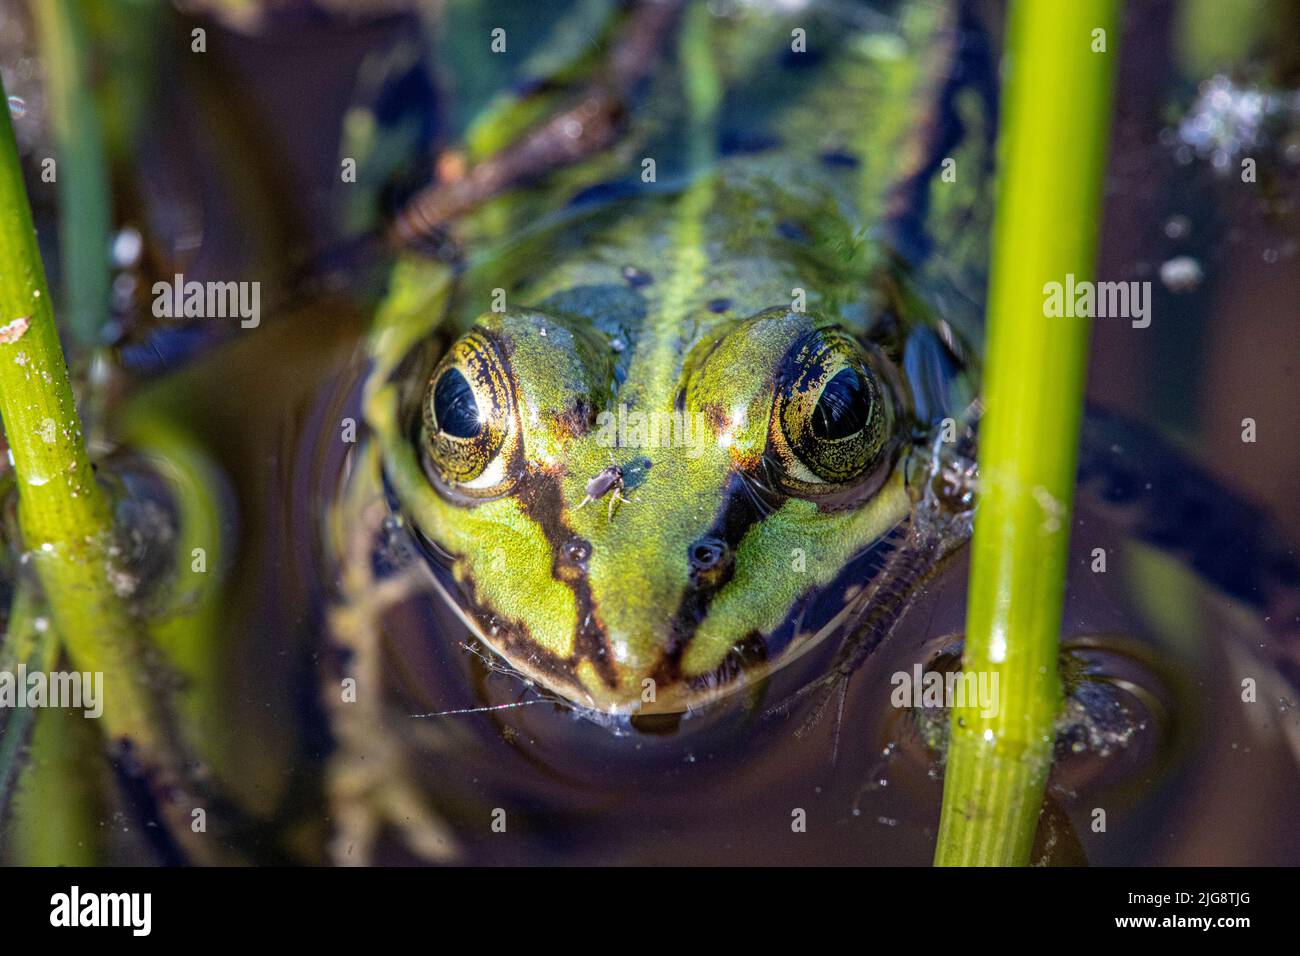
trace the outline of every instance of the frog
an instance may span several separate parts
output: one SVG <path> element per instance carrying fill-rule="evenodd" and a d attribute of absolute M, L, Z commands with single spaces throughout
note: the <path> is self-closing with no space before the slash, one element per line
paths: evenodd
<path fill-rule="evenodd" d="M 757 700 L 768 677 L 823 646 L 857 626 L 867 643 L 880 640 L 906 603 L 896 599 L 969 536 L 969 488 L 949 489 L 923 536 L 910 518 L 937 489 L 931 431 L 941 420 L 969 437 L 976 378 L 974 308 L 937 311 L 927 303 L 918 267 L 900 254 L 916 195 L 936 220 L 969 218 L 990 164 L 993 128 L 983 110 L 988 92 L 943 84 L 951 71 L 932 69 L 936 58 L 955 57 L 959 25 L 945 4 L 904 6 L 898 19 L 844 20 L 844 11 L 732 19 L 686 3 L 669 26 L 664 63 L 645 70 L 649 86 L 626 146 L 602 150 L 457 218 L 453 233 L 470 251 L 457 263 L 421 250 L 398 258 L 368 341 L 369 368 L 358 401 L 367 434 L 355 451 L 332 534 L 335 551 L 351 552 L 333 632 L 360 670 L 378 671 L 382 611 L 415 589 L 437 593 L 492 663 L 538 693 L 619 732 L 631 718 L 693 714 L 730 699 Z M 420 806 L 399 753 L 348 763 L 346 747 L 334 767 L 355 827 L 338 841 L 352 852 L 375 833 L 355 794 L 366 791 L 390 820 L 394 788 L 404 807 Z M 940 189 L 932 126 L 909 120 L 959 102 L 972 135 L 955 152 L 971 181 Z M 455 851 L 447 828 L 427 812 L 405 834 L 434 860 Z M 724 108 L 752 113 L 772 142 L 729 144 Z M 357 527 L 370 529 L 402 571 L 376 577 L 373 552 L 354 548 Z M 357 709 L 333 705 L 341 740 L 377 739 Z M 971 449 L 954 442 L 945 462 Z"/>
<path fill-rule="evenodd" d="M 677 185 L 585 211 L 512 240 L 514 248 L 461 276 L 433 335 L 425 335 L 368 397 L 367 418 L 380 443 L 383 473 L 400 510 L 430 551 L 446 556 L 447 581 L 478 636 L 524 676 L 585 709 L 610 714 L 681 712 L 734 693 L 808 650 L 812 634 L 796 624 L 827 592 L 859 593 L 854 562 L 897 529 L 911 509 L 906 452 L 932 422 L 919 420 L 903 361 L 948 363 L 954 393 L 961 391 L 963 345 L 939 340 L 910 279 L 856 210 L 863 203 L 881 209 L 895 180 L 871 178 L 849 152 L 855 121 L 847 115 L 818 139 L 803 139 L 793 119 L 787 148 L 713 160 Z M 945 418 L 968 393 L 931 402 L 925 414 Z M 910 26 L 912 42 L 943 29 L 935 18 Z M 787 106 L 791 115 L 825 117 L 812 102 Z M 701 129 L 704 153 L 716 154 L 715 130 Z"/>
<path fill-rule="evenodd" d="M 913 600 L 964 552 L 975 506 L 981 316 L 996 133 L 994 67 L 960 59 L 990 55 L 979 24 L 943 4 L 911 3 L 884 20 L 806 14 L 727 23 L 703 5 L 685 5 L 674 58 L 651 72 L 646 121 L 629 146 L 603 148 L 472 210 L 459 210 L 449 232 L 469 250 L 455 261 L 415 253 L 398 258 L 368 339 L 368 369 L 357 400 L 368 434 L 353 453 L 332 534 L 337 551 L 363 527 L 374 545 L 351 549 L 334 630 L 359 670 L 380 681 L 383 612 L 416 591 L 434 596 L 471 636 L 466 650 L 534 696 L 491 706 L 437 710 L 437 716 L 548 702 L 620 734 L 645 717 L 698 717 L 735 704 L 766 716 L 811 704 L 804 728 L 817 721 L 865 660 L 882 646 Z M 343 744 L 333 770 L 347 810 L 342 845 L 375 840 L 377 814 L 403 831 L 409 848 L 428 859 L 455 859 L 456 835 L 419 797 L 408 755 L 387 746 L 374 758 L 383 713 L 376 704 L 333 708 Z M 1100 482 L 1099 497 L 1122 506 L 1118 453 L 1157 447 L 1157 439 L 1095 416 L 1084 428 L 1080 481 Z M 1177 495 L 1161 503 L 1144 498 L 1136 532 L 1150 536 L 1178 509 Z M 730 111 L 763 130 L 753 141 L 727 144 Z M 1179 479 L 1193 497 L 1211 495 L 1209 477 L 1186 468 Z M 447 741 L 439 727 L 421 727 L 416 745 L 433 751 Z M 807 37 L 818 37 L 816 64 L 803 65 Z M 782 697 L 764 700 L 781 677 Z"/>

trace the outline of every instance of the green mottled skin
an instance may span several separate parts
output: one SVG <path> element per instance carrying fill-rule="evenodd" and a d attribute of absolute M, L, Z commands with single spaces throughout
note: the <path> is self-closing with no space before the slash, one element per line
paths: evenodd
<path fill-rule="evenodd" d="M 847 564 L 905 519 L 910 503 L 902 472 L 909 389 L 897 367 L 916 301 L 876 234 L 890 191 L 908 161 L 908 120 L 920 111 L 933 24 L 925 7 L 904 24 L 907 56 L 883 55 L 860 37 L 842 36 L 835 55 L 774 116 L 782 148 L 710 164 L 680 186 L 518 227 L 508 240 L 479 255 L 453 286 L 431 266 L 403 264 L 373 338 L 378 364 L 366 411 L 381 444 L 383 467 L 406 517 L 447 556 L 462 613 L 481 637 L 516 669 L 576 704 L 611 712 L 682 710 L 749 685 L 809 648 L 809 634 L 775 647 L 766 643 L 810 598 L 835 585 L 830 600 L 845 601 Z M 844 333 L 869 355 L 879 391 L 873 424 L 880 432 L 872 466 L 846 484 L 820 482 L 790 451 L 774 418 L 784 361 L 816 330 Z M 500 492 L 470 498 L 439 482 L 418 423 L 436 363 L 457 336 L 471 329 L 499 345 L 515 407 L 503 420 L 509 454 L 493 464 L 502 477 Z M 595 416 L 624 406 L 629 411 L 698 413 L 707 426 L 700 446 L 611 447 Z M 791 477 L 791 485 L 741 522 L 722 571 L 692 573 L 691 549 L 725 525 L 729 508 L 744 510 L 742 474 L 772 485 L 764 460 Z M 610 511 L 609 496 L 582 506 L 587 486 L 613 460 L 625 468 L 625 501 Z M 856 166 L 819 159 L 828 148 L 863 157 Z M 496 289 L 504 290 L 505 312 L 491 310 Z M 393 370 L 410 350 L 424 358 Z M 698 138 L 686 151 L 700 159 Z M 568 559 L 575 542 L 583 559 Z"/>

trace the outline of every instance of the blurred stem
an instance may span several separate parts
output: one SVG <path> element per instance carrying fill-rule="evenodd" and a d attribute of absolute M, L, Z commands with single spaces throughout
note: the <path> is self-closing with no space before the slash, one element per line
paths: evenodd
<path fill-rule="evenodd" d="M 117 418 L 117 435 L 147 461 L 150 472 L 167 483 L 177 514 L 175 546 L 176 565 L 173 603 L 151 615 L 148 635 L 183 682 L 186 689 L 173 698 L 173 713 L 182 733 L 222 783 L 247 771 L 247 765 L 236 766 L 231 746 L 232 720 L 226 696 L 228 675 L 220 627 L 225 603 L 223 588 L 222 484 L 219 472 L 200 444 L 168 414 L 147 401 L 134 403 L 128 413 Z M 196 570 L 195 556 L 202 553 L 201 570 Z"/>
<path fill-rule="evenodd" d="M 97 736 L 79 711 L 49 708 L 36 712 L 28 757 L 7 829 L 10 841 L 5 862 L 26 866 L 89 866 L 102 864 L 108 809 L 105 798 L 103 764 L 96 761 Z"/>
<path fill-rule="evenodd" d="M 8 613 L 7 625 L 0 648 L 0 671 L 15 673 L 19 665 L 26 665 L 28 671 L 48 671 L 54 666 L 58 651 L 58 643 L 46 620 L 42 619 L 38 590 L 34 582 L 25 577 L 18 580 Z M 0 712 L 0 821 L 5 820 L 15 784 L 21 769 L 35 715 L 33 708 L 22 707 Z"/>
<path fill-rule="evenodd" d="M 144 668 L 144 642 L 125 603 L 113 586 L 115 545 L 110 504 L 96 480 L 88 457 L 55 323 L 8 110 L 0 108 L 0 413 L 14 465 L 18 495 L 18 524 L 25 551 L 43 589 L 54 624 L 74 669 L 104 674 L 102 730 L 120 756 L 129 751 L 128 770 L 146 777 L 174 834 L 198 851 L 188 826 L 191 798 L 184 785 L 182 761 L 169 730 L 168 716 Z"/>
<path fill-rule="evenodd" d="M 519 73 L 526 77 L 547 77 L 550 89 L 530 90 L 525 96 L 514 90 L 498 93 L 476 115 L 463 135 L 468 162 L 481 162 L 506 149 L 529 129 L 560 108 L 575 86 L 589 77 L 602 60 L 602 41 L 607 43 L 620 18 L 620 7 L 605 0 L 580 0 L 564 9 L 537 50 L 529 56 Z"/>
<path fill-rule="evenodd" d="M 88 69 L 90 59 L 83 5 L 73 0 L 35 0 L 30 5 L 38 32 L 57 155 L 56 179 L 61 213 L 59 223 L 65 327 L 73 342 L 82 348 L 96 344 L 110 298 L 110 278 L 108 264 L 110 224 L 108 177 L 103 131 Z"/>
<path fill-rule="evenodd" d="M 1028 862 L 1051 763 L 1055 722 L 1061 702 L 1058 650 L 1090 322 L 1085 318 L 1048 317 L 1045 284 L 1090 279 L 1094 270 L 1117 40 L 1119 0 L 1078 0 L 1065 4 L 1017 1 L 1010 7 L 1006 80 L 1002 100 L 1003 125 L 999 146 L 1000 188 L 995 215 L 989 302 L 985 405 L 979 447 L 979 505 L 975 521 L 963 669 L 998 680 L 999 707 L 988 715 L 975 700 L 953 710 L 936 865 L 1022 865 Z M 1105 52 L 1094 52 L 1098 30 L 1105 30 Z"/>
<path fill-rule="evenodd" d="M 689 164 L 692 172 L 698 172 L 713 163 L 716 157 L 716 122 L 723 95 L 721 79 L 718 72 L 713 41 L 713 17 L 706 4 L 692 4 L 686 8 L 679 34 L 679 53 L 687 109 Z"/>

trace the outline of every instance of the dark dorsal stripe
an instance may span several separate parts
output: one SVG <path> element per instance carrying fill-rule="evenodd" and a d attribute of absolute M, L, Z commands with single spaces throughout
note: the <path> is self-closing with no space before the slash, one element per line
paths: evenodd
<path fill-rule="evenodd" d="M 598 623 L 586 567 L 586 560 L 591 552 L 591 544 L 577 535 L 567 524 L 567 511 L 559 478 L 549 474 L 531 473 L 522 480 L 516 496 L 524 513 L 542 529 L 552 553 L 552 576 L 573 590 L 577 613 L 574 649 L 575 661 L 589 660 L 602 680 L 611 688 L 617 687 L 618 677 L 606 636 Z"/>
<path fill-rule="evenodd" d="M 723 555 L 719 562 L 706 570 L 693 568 L 691 585 L 673 616 L 670 641 L 653 678 L 659 683 L 673 683 L 681 678 L 681 661 L 701 622 L 707 614 L 713 598 L 733 577 L 736 551 L 749 530 L 778 508 L 782 502 L 768 502 L 761 498 L 746 476 L 735 472 L 728 484 L 721 506 L 709 531 L 692 545 L 692 549 L 706 544 L 722 546 Z"/>

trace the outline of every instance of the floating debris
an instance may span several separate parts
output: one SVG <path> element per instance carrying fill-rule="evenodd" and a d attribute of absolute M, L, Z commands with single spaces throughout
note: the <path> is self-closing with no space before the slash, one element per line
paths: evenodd
<path fill-rule="evenodd" d="M 30 324 L 30 317 L 20 317 L 0 327 L 0 343 L 11 344 L 21 339 L 26 332 Z"/>
<path fill-rule="evenodd" d="M 1195 258 L 1188 256 L 1178 256 L 1163 263 L 1160 268 L 1160 277 L 1163 284 L 1172 292 L 1181 293 L 1193 291 L 1199 286 L 1203 278 L 1203 274 L 1200 264 Z"/>
<path fill-rule="evenodd" d="M 1191 233 L 1191 224 L 1188 217 L 1181 215 L 1174 215 L 1166 223 L 1164 229 L 1165 234 L 1168 238 L 1176 240 L 1185 238 Z"/>
<path fill-rule="evenodd" d="M 1198 98 L 1178 126 L 1178 139 L 1197 156 L 1210 159 L 1216 171 L 1226 172 L 1236 158 L 1268 145 L 1274 140 L 1275 126 L 1290 117 L 1300 117 L 1300 93 L 1240 86 L 1227 76 L 1216 75 L 1202 84 Z"/>
<path fill-rule="evenodd" d="M 114 236 L 112 244 L 112 257 L 115 267 L 119 269 L 126 269 L 135 267 L 139 263 L 143 248 L 143 239 L 141 233 L 133 227 L 128 226 L 123 228 Z"/>

